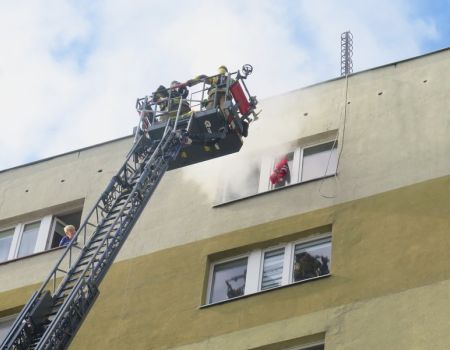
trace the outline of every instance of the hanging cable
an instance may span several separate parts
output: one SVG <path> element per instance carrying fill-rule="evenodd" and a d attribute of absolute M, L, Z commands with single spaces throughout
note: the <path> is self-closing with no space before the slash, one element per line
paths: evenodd
<path fill-rule="evenodd" d="M 345 80 L 344 106 L 342 110 L 341 108 L 340 124 L 342 124 L 342 134 L 340 146 L 340 150 L 337 159 L 336 166 L 336 170 L 334 175 L 335 182 L 338 186 L 339 182 L 337 178 L 337 174 L 339 167 L 340 160 L 343 150 L 344 146 L 345 132 L 347 115 L 348 95 L 348 75 L 347 73 Z M 336 195 L 329 196 L 322 193 L 322 189 L 324 181 L 328 171 L 332 155 L 337 142 L 339 137 L 339 132 L 338 132 L 333 142 L 329 155 L 325 171 L 318 190 L 320 197 L 331 199 L 336 198 Z"/>

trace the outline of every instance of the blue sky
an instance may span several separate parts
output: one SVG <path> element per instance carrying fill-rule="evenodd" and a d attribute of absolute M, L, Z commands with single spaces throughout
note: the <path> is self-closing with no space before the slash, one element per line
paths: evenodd
<path fill-rule="evenodd" d="M 324 0 L 320 1 L 304 0 L 235 0 L 225 1 L 190 0 L 165 2 L 144 0 L 126 0 L 104 1 L 70 0 L 0 1 L 0 116 L 2 124 L 0 143 L 0 170 L 130 134 L 138 116 L 134 110 L 135 98 L 149 94 L 157 85 L 166 84 L 175 79 L 182 81 L 199 74 L 213 74 L 222 63 L 234 70 L 249 62 L 256 68 L 249 86 L 260 99 L 338 76 L 340 67 L 340 33 L 350 29 L 354 36 L 354 72 L 441 49 L 450 46 L 450 0 L 429 1 L 383 0 Z"/>

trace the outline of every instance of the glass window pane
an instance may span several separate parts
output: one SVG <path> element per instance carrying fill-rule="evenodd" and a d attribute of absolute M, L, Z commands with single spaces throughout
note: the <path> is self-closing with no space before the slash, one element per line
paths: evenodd
<path fill-rule="evenodd" d="M 296 347 L 287 349 L 285 350 L 324 350 L 324 345 L 322 344 L 318 345 L 315 345 L 310 347 L 306 347 L 302 346 L 297 348 Z"/>
<path fill-rule="evenodd" d="M 7 260 L 8 258 L 9 253 L 12 240 L 14 232 L 14 229 L 9 229 L 0 232 L 0 262 Z"/>
<path fill-rule="evenodd" d="M 58 247 L 61 240 L 65 235 L 64 230 L 64 223 L 63 225 L 60 221 L 56 221 L 54 234 L 53 235 L 51 244 L 50 248 Z"/>
<path fill-rule="evenodd" d="M 302 244 L 295 245 L 293 268 L 293 278 L 294 282 L 329 274 L 330 273 L 331 253 L 331 238 L 326 238 Z"/>
<path fill-rule="evenodd" d="M 37 237 L 40 225 L 40 222 L 35 222 L 37 223 L 33 223 L 25 225 L 22 235 L 19 248 L 18 257 L 21 257 L 32 254 L 34 252 L 35 244 L 36 246 Z"/>
<path fill-rule="evenodd" d="M 281 286 L 282 280 L 283 267 L 284 255 L 285 247 L 264 253 L 263 270 L 261 284 L 261 290 L 273 288 Z"/>
<path fill-rule="evenodd" d="M 8 317 L 3 319 L 0 319 L 0 344 L 5 339 L 8 332 L 10 328 L 14 322 L 16 316 L 12 317 Z"/>
<path fill-rule="evenodd" d="M 242 259 L 236 260 L 229 262 L 215 265 L 213 273 L 212 285 L 211 288 L 210 303 L 219 302 L 217 301 L 225 300 L 244 295 L 247 266 L 247 257 Z"/>
<path fill-rule="evenodd" d="M 335 174 L 337 165 L 337 143 L 331 142 L 323 144 L 304 149 L 303 153 L 302 174 L 301 181 L 307 181 L 312 179 L 319 178 L 329 175 Z M 335 148 L 332 148 L 334 143 Z"/>

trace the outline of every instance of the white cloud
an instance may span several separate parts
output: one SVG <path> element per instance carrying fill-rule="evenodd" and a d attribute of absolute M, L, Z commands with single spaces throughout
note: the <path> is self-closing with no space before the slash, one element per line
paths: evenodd
<path fill-rule="evenodd" d="M 339 72 L 339 34 L 349 28 L 355 35 L 355 68 L 360 69 L 419 54 L 421 40 L 439 37 L 433 21 L 416 16 L 406 1 L 392 2 L 385 0 L 363 2 L 351 1 L 284 1 L 280 2 L 251 0 L 215 1 L 198 0 L 162 2 L 141 0 L 100 2 L 43 0 L 31 2 L 25 1 L 2 2 L 0 6 L 0 97 L 1 140 L 0 169 L 104 141 L 129 134 L 137 120 L 134 105 L 136 98 L 150 93 L 158 84 L 167 84 L 174 79 L 182 81 L 201 73 L 213 74 L 219 65 L 225 64 L 231 69 L 239 69 L 243 63 L 253 63 L 255 71 L 248 83 L 253 93 L 261 97 L 277 94 L 320 80 L 337 76 Z"/>

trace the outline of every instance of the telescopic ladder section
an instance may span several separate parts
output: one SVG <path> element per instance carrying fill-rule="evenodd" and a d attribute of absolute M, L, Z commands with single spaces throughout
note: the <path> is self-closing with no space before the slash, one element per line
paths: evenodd
<path fill-rule="evenodd" d="M 120 170 L 113 178 L 83 223 L 42 286 L 31 298 L 15 321 L 7 337 L 1 345 L 1 350 L 44 349 L 66 349 L 94 302 L 98 294 L 98 286 L 105 275 L 168 167 L 170 161 L 176 158 L 182 146 L 183 135 L 176 128 L 176 121 L 168 122 L 161 140 L 152 144 L 143 135 L 137 140 Z"/>

